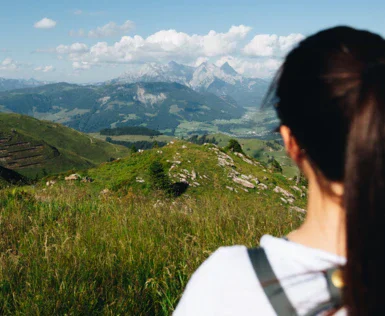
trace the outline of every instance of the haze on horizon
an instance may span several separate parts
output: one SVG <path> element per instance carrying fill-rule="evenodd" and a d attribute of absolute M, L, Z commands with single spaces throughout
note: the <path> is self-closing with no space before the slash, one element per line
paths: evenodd
<path fill-rule="evenodd" d="M 365 3 L 356 1 L 322 1 L 322 3 L 310 3 L 304 0 L 287 2 L 283 1 L 224 1 L 214 0 L 208 4 L 200 0 L 182 3 L 172 0 L 165 0 L 155 4 L 145 0 L 134 4 L 123 1 L 86 0 L 81 2 L 72 0 L 60 3 L 43 0 L 36 5 L 26 0 L 3 3 L 0 17 L 3 27 L 0 31 L 2 40 L 0 44 L 0 77 L 9 78 L 32 78 L 48 81 L 63 81 L 81 83 L 106 81 L 119 76 L 126 71 L 132 71 L 149 62 L 165 64 L 172 61 L 187 65 L 196 66 L 207 61 L 219 66 L 227 62 L 237 71 L 247 77 L 269 78 L 278 68 L 289 49 L 304 37 L 323 28 L 343 24 L 365 29 L 384 34 L 385 27 L 382 14 L 385 8 L 385 2 L 371 0 Z"/>

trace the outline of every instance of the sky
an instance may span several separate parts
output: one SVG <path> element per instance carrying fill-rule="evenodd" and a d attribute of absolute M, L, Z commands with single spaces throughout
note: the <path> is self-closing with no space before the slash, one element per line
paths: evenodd
<path fill-rule="evenodd" d="M 306 0 L 273 0 L 269 1 L 223 0 L 204 0 L 186 1 L 162 0 L 154 1 L 72 0 L 60 1 L 2 0 L 0 7 L 0 77 L 74 82 L 79 83 L 102 82 L 116 77 L 127 71 L 131 71 L 148 62 L 163 63 L 173 61 L 194 66 L 206 61 L 211 62 L 219 66 L 226 62 L 239 72 L 248 77 L 268 78 L 272 76 L 289 50 L 303 38 L 322 29 L 338 25 L 348 25 L 385 35 L 385 1 L 327 0 L 318 1 Z"/>

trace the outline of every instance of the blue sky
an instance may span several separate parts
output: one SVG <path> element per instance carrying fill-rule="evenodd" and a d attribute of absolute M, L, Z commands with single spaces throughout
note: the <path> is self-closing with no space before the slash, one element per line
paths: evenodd
<path fill-rule="evenodd" d="M 0 77 L 19 78 L 36 78 L 42 80 L 80 82 L 103 81 L 117 76 L 146 62 L 165 63 L 172 60 L 187 64 L 196 65 L 206 60 L 220 65 L 227 61 L 237 70 L 247 76 L 258 77 L 269 77 L 279 65 L 285 53 L 303 37 L 326 27 L 344 24 L 367 29 L 385 35 L 385 1 L 273 1 L 216 0 L 174 1 L 169 0 L 149 1 L 111 1 L 93 0 L 79 1 L 14 0 L 1 3 L 0 18 Z"/>

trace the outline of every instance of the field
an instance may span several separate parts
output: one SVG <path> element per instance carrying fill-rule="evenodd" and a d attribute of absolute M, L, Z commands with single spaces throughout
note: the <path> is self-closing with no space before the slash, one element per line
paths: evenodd
<path fill-rule="evenodd" d="M 250 247 L 258 245 L 259 238 L 266 233 L 281 236 L 296 228 L 302 220 L 303 214 L 296 211 L 293 206 L 304 208 L 307 199 L 292 188 L 295 183 L 282 175 L 269 172 L 259 163 L 231 153 L 225 153 L 212 146 L 201 146 L 180 142 L 159 149 L 150 150 L 85 171 L 80 175 L 91 177 L 94 181 L 90 183 L 64 181 L 64 175 L 48 178 L 56 183 L 47 187 L 43 181 L 32 187 L 11 188 L 0 191 L 0 314 L 5 315 L 171 315 L 192 272 L 217 248 L 224 245 L 244 244 Z M 185 193 L 178 197 L 173 197 L 152 188 L 148 167 L 153 161 L 161 161 L 173 182 L 186 178 L 192 184 Z M 236 171 L 245 176 L 258 178 L 266 188 L 245 189 L 228 176 Z M 288 202 L 272 189 L 278 186 L 292 193 L 294 203 Z M 220 164 L 224 158 L 229 164 Z M 194 184 L 192 178 L 200 184 Z"/>

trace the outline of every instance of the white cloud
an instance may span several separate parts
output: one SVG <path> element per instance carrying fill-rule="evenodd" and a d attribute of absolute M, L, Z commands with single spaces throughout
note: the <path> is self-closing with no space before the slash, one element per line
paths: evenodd
<path fill-rule="evenodd" d="M 139 35 L 129 36 L 124 36 L 118 41 L 112 44 L 102 41 L 90 46 L 80 42 L 69 45 L 60 45 L 55 48 L 44 51 L 57 54 L 58 58 L 70 60 L 72 67 L 77 73 L 102 64 L 107 64 L 111 67 L 123 63 L 131 63 L 157 62 L 164 63 L 172 60 L 197 67 L 204 61 L 214 62 L 219 66 L 227 62 L 240 73 L 248 77 L 254 77 L 267 78 L 272 76 L 281 65 L 283 54 L 304 37 L 300 34 L 291 34 L 287 36 L 269 35 L 263 34 L 257 35 L 244 47 L 243 41 L 252 28 L 241 25 L 231 27 L 228 31 L 223 33 L 212 31 L 202 35 L 185 33 L 174 30 L 162 30 L 145 38 Z"/>
<path fill-rule="evenodd" d="M 19 69 L 20 65 L 19 63 L 10 58 L 6 58 L 0 62 L 0 70 L 13 71 L 17 71 Z"/>
<path fill-rule="evenodd" d="M 80 29 L 77 31 L 70 31 L 69 34 L 71 36 L 84 37 L 95 38 L 99 38 L 115 36 L 117 35 L 126 33 L 132 30 L 135 26 L 134 22 L 127 20 L 122 25 L 118 25 L 114 22 L 110 22 L 105 25 L 89 31 L 90 32 L 86 32 L 84 29 Z"/>
<path fill-rule="evenodd" d="M 59 54 L 80 54 L 85 53 L 89 51 L 89 49 L 87 45 L 83 43 L 82 43 L 77 42 L 70 45 L 58 45 L 60 46 L 56 47 L 55 52 Z"/>
<path fill-rule="evenodd" d="M 78 71 L 81 70 L 87 70 L 91 68 L 91 65 L 89 63 L 85 62 L 73 62 L 72 65 L 73 69 Z"/>
<path fill-rule="evenodd" d="M 46 17 L 41 20 L 35 23 L 34 26 L 35 28 L 42 29 L 50 29 L 55 27 L 57 23 L 57 22 L 53 20 Z"/>
<path fill-rule="evenodd" d="M 48 65 L 46 66 L 40 66 L 33 69 L 36 71 L 40 71 L 45 73 L 54 71 L 55 69 L 52 65 Z"/>
<path fill-rule="evenodd" d="M 244 47 L 243 51 L 245 55 L 257 57 L 262 56 L 266 57 L 269 56 L 281 56 L 285 54 L 296 44 L 305 37 L 301 34 L 296 34 L 294 33 L 287 36 L 280 36 L 276 35 L 262 34 L 257 35 Z"/>
<path fill-rule="evenodd" d="M 80 15 L 84 12 L 81 10 L 74 10 L 73 13 L 75 15 Z"/>
<path fill-rule="evenodd" d="M 117 42 L 110 46 L 107 42 L 99 42 L 88 49 L 86 45 L 82 43 L 84 50 L 74 53 L 71 49 L 74 44 L 70 46 L 62 45 L 58 46 L 55 51 L 59 54 L 69 54 L 69 59 L 73 62 L 86 62 L 92 65 L 102 63 L 132 63 L 152 61 L 159 62 L 174 60 L 187 63 L 191 62 L 199 57 L 206 58 L 227 55 L 236 51 L 238 42 L 245 38 L 251 28 L 243 25 L 231 27 L 227 33 L 219 33 L 212 31 L 205 35 L 199 35 L 195 34 L 191 35 L 173 30 L 163 30 L 155 33 L 145 38 L 137 35 L 133 36 L 124 36 Z"/>
<path fill-rule="evenodd" d="M 218 66 L 222 66 L 226 62 L 228 62 L 230 66 L 234 68 L 238 73 L 242 74 L 247 77 L 256 78 L 268 78 L 274 75 L 282 63 L 281 59 L 270 58 L 266 59 L 266 58 L 258 60 L 254 59 L 250 60 L 250 59 L 239 58 L 231 56 L 224 56 L 216 61 L 215 64 Z"/>

